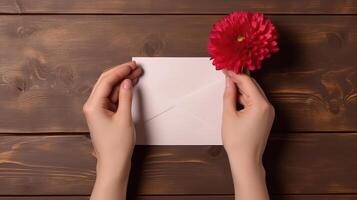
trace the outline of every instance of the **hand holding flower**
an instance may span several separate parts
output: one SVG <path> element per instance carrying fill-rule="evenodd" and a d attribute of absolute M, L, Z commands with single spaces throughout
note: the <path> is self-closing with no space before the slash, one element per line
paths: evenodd
<path fill-rule="evenodd" d="M 223 117 L 222 126 L 222 135 L 223 143 L 229 158 L 234 181 L 236 198 L 242 200 L 248 199 L 261 200 L 265 200 L 269 198 L 265 183 L 265 172 L 262 163 L 262 157 L 273 121 L 275 113 L 273 108 L 265 96 L 263 91 L 255 80 L 244 74 L 236 74 L 232 72 L 226 72 L 226 87 L 224 95 Z M 237 110 L 237 103 L 242 105 L 244 109 Z"/>

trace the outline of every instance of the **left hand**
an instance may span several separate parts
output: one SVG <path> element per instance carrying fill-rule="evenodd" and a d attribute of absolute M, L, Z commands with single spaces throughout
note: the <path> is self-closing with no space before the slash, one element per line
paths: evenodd
<path fill-rule="evenodd" d="M 135 142 L 135 132 L 132 120 L 131 108 L 133 92 L 133 87 L 142 73 L 142 69 L 137 66 L 135 62 L 129 62 L 117 66 L 103 73 L 96 83 L 90 96 L 85 104 L 84 103 L 83 109 L 88 125 L 97 160 L 97 170 L 106 171 L 120 175 L 128 173 L 130 166 L 131 158 Z"/>

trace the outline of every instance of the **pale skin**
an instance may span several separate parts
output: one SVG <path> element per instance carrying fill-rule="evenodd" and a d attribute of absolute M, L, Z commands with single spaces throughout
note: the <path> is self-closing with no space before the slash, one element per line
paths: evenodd
<path fill-rule="evenodd" d="M 133 88 L 142 74 L 142 69 L 133 62 L 128 62 L 110 69 L 102 74 L 95 85 L 91 94 L 83 108 L 90 132 L 97 160 L 97 176 L 90 200 L 126 200 L 126 193 L 130 170 L 132 153 L 135 145 L 135 131 L 132 119 L 131 109 L 133 93 Z M 234 181 L 235 199 L 244 200 L 267 200 L 269 197 L 265 181 L 265 171 L 262 162 L 262 157 L 274 118 L 274 110 L 263 91 L 255 80 L 245 75 L 225 71 L 226 79 L 226 87 L 224 92 L 222 130 L 223 144 L 228 156 Z M 237 111 L 236 104 L 242 104 L 243 109 Z"/>

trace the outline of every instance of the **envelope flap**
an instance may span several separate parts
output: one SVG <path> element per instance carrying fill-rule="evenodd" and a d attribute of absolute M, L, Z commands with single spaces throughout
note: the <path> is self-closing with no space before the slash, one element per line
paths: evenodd
<path fill-rule="evenodd" d="M 140 80 L 135 92 L 134 99 L 134 119 L 140 118 L 138 117 L 139 109 L 146 111 L 144 115 L 139 117 L 143 120 L 149 120 L 156 116 L 157 116 L 164 112 L 173 108 L 178 99 L 179 99 L 198 90 L 219 79 L 219 73 L 216 72 L 211 62 L 208 57 L 192 58 L 153 57 L 133 57 L 133 60 L 143 67 L 144 71 L 144 75 Z"/>
<path fill-rule="evenodd" d="M 177 103 L 177 108 L 186 111 L 187 115 L 191 115 L 202 121 L 202 123 L 205 123 L 207 127 L 213 128 L 220 127 L 222 115 L 223 94 L 225 83 L 222 74 L 222 78 L 207 87 L 205 87 L 198 91 L 192 94 L 187 96 Z M 217 131 L 221 130 L 214 130 Z"/>

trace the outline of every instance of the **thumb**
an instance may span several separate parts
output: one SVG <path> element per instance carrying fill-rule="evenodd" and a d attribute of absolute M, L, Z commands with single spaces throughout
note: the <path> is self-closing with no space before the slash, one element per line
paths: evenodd
<path fill-rule="evenodd" d="M 226 77 L 226 85 L 224 93 L 223 102 L 223 113 L 224 115 L 234 113 L 236 112 L 237 96 L 237 88 L 234 82 L 227 76 Z"/>
<path fill-rule="evenodd" d="M 116 114 L 122 118 L 122 120 L 128 121 L 129 123 L 132 121 L 132 117 L 131 108 L 132 104 L 133 88 L 132 83 L 130 79 L 125 79 L 120 85 L 119 93 L 118 98 L 118 108 Z"/>

